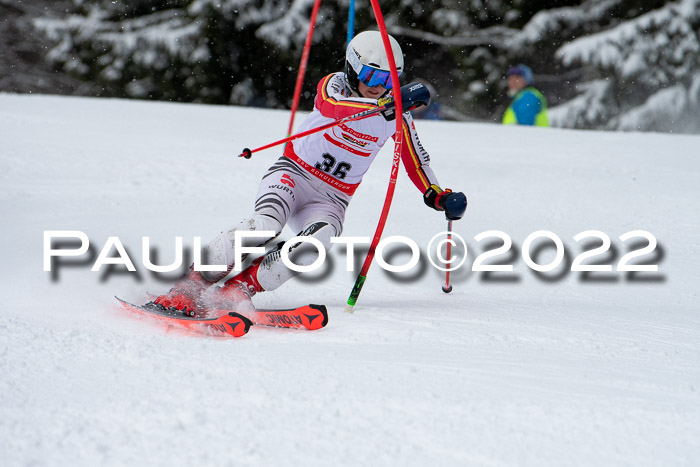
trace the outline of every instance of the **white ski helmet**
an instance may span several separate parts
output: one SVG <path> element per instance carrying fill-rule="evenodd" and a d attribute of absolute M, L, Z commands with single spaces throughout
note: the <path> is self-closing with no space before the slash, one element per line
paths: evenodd
<path fill-rule="evenodd" d="M 353 38 L 348 45 L 346 52 L 345 74 L 347 83 L 354 92 L 359 94 L 359 81 L 370 87 L 381 85 L 390 90 L 392 86 L 390 75 L 390 68 L 380 31 L 364 31 Z M 389 38 L 398 74 L 402 73 L 404 65 L 403 55 L 399 43 L 389 34 Z"/>

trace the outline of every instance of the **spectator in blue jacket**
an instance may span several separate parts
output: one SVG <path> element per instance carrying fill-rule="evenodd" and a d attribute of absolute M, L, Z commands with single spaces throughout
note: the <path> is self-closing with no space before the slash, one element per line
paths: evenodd
<path fill-rule="evenodd" d="M 537 89 L 532 86 L 533 82 L 533 74 L 531 69 L 527 65 L 520 64 L 510 68 L 506 74 L 508 82 L 509 94 L 513 99 L 506 111 L 503 118 L 503 124 L 513 124 L 548 127 L 549 125 L 547 114 L 547 103 L 546 99 Z"/>

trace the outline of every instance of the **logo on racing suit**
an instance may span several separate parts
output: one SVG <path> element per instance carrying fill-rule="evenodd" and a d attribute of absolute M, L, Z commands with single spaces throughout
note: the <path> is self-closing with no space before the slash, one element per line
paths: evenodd
<path fill-rule="evenodd" d="M 357 131 L 344 124 L 339 124 L 339 128 L 348 133 L 359 139 L 360 139 L 372 142 L 377 142 L 379 138 L 374 136 L 365 134 Z"/>
<path fill-rule="evenodd" d="M 367 151 L 372 151 L 366 147 L 371 143 L 376 143 L 379 138 L 374 136 L 362 133 L 351 128 L 346 125 L 341 124 L 331 130 L 332 137 L 328 134 L 324 134 L 324 138 L 332 144 L 352 153 L 364 157 L 369 157 L 372 153 Z M 365 151 L 361 151 L 358 149 L 364 149 Z"/>
<path fill-rule="evenodd" d="M 368 143 L 366 142 L 360 141 L 345 133 L 342 133 L 342 137 L 345 141 L 356 144 L 357 145 L 361 147 L 365 147 Z"/>
<path fill-rule="evenodd" d="M 291 176 L 287 174 L 284 174 L 281 178 L 280 182 L 293 188 L 295 187 L 295 183 Z"/>

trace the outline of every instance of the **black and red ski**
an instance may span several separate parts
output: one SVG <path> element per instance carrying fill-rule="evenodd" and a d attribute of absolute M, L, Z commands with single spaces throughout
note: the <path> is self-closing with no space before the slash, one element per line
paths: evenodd
<path fill-rule="evenodd" d="M 292 309 L 282 310 L 256 310 L 250 318 L 254 324 L 267 326 L 313 330 L 321 329 L 327 325 L 328 321 L 328 315 L 325 305 L 316 305 L 312 304 Z"/>
<path fill-rule="evenodd" d="M 243 314 L 230 310 L 217 310 L 214 317 L 188 317 L 182 311 L 166 309 L 151 302 L 144 305 L 135 305 L 116 297 L 124 308 L 137 314 L 158 320 L 166 324 L 209 335 L 230 335 L 234 337 L 240 337 L 246 334 L 253 324 L 267 326 L 313 330 L 325 327 L 328 322 L 327 308 L 323 305 L 310 305 L 284 310 L 256 310 Z"/>

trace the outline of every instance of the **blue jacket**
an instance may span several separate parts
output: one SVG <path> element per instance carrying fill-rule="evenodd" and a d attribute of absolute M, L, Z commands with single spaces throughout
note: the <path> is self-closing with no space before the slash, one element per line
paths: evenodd
<path fill-rule="evenodd" d="M 547 115 L 547 105 L 546 98 L 536 89 L 532 87 L 527 87 L 518 92 L 510 105 L 506 111 L 503 118 L 503 124 L 510 124 L 531 125 L 547 127 L 549 126 Z"/>

